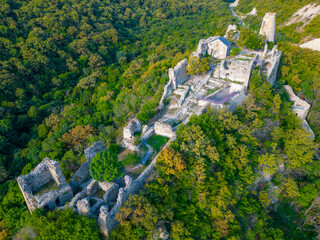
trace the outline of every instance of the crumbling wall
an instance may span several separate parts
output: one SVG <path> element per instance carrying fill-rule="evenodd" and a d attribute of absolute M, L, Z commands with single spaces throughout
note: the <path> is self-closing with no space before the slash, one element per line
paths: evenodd
<path fill-rule="evenodd" d="M 159 106 L 161 110 L 164 106 L 164 101 L 167 97 L 171 95 L 173 90 L 175 90 L 178 86 L 178 85 L 183 83 L 184 82 L 188 79 L 187 72 L 187 67 L 188 63 L 187 59 L 184 59 L 177 64 L 174 69 L 170 68 L 168 73 L 169 75 L 169 80 L 168 84 L 164 87 L 164 92 L 159 105 Z"/>
<path fill-rule="evenodd" d="M 276 44 L 273 48 L 269 57 L 270 58 L 265 60 L 270 62 L 270 66 L 267 72 L 267 76 L 269 83 L 270 81 L 271 86 L 273 86 L 276 80 L 278 68 L 279 66 L 282 53 L 281 51 L 278 51 L 277 46 Z"/>
<path fill-rule="evenodd" d="M 26 175 L 18 177 L 17 180 L 19 186 L 25 199 L 27 205 L 31 214 L 36 208 L 43 208 L 54 209 L 55 207 L 63 205 L 66 202 L 72 199 L 73 195 L 71 187 L 67 185 L 61 170 L 59 163 L 55 161 L 48 158 L 45 158 L 33 171 Z M 40 188 L 46 186 L 44 185 L 50 182 L 50 181 L 54 181 L 56 185 L 55 187 L 51 186 L 52 187 L 48 186 L 48 189 L 44 189 L 45 191 L 34 194 L 36 190 Z"/>
<path fill-rule="evenodd" d="M 126 188 L 120 188 L 118 195 L 117 202 L 113 208 L 108 212 L 104 207 L 100 208 L 100 212 L 98 218 L 98 223 L 100 227 L 102 233 L 106 236 L 118 225 L 118 221 L 114 218 L 119 211 L 122 205 L 128 198 L 132 194 L 136 194 L 142 189 L 146 182 L 155 171 L 155 166 L 159 153 L 152 161 L 148 167 L 142 172 L 136 180 L 126 179 Z M 172 137 L 168 142 L 165 147 L 169 146 L 170 143 L 176 139 L 176 137 Z"/>
<path fill-rule="evenodd" d="M 90 164 L 91 160 L 98 152 L 107 150 L 105 147 L 103 142 L 101 141 L 99 141 L 95 143 L 88 148 L 84 150 L 85 154 L 86 162 L 81 165 L 80 167 L 72 177 L 70 181 L 70 186 L 74 189 L 81 184 L 90 177 L 90 171 L 89 173 L 90 168 Z"/>
<path fill-rule="evenodd" d="M 136 147 L 134 143 L 135 139 L 134 134 L 137 132 L 141 132 L 142 128 L 142 124 L 141 123 L 138 119 L 134 118 L 135 119 L 130 120 L 126 127 L 124 128 L 123 132 L 123 136 L 124 138 L 122 143 L 123 147 L 124 147 L 133 151 L 136 151 L 137 149 L 137 145 Z"/>
<path fill-rule="evenodd" d="M 219 67 L 217 67 L 214 73 L 214 77 L 217 78 L 228 79 L 232 81 L 239 82 L 243 83 L 243 87 L 245 91 L 246 90 L 248 86 L 249 81 L 254 64 L 254 59 L 249 59 L 243 60 L 237 59 L 234 59 L 230 60 L 224 60 L 220 63 Z"/>
<path fill-rule="evenodd" d="M 259 34 L 267 37 L 267 41 L 272 42 L 276 41 L 275 40 L 276 30 L 276 13 L 266 13 L 263 19 Z"/>

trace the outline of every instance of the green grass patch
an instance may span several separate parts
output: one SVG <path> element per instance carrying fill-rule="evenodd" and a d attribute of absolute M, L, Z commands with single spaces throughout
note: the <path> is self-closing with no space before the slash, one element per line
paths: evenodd
<path fill-rule="evenodd" d="M 125 166 L 129 166 L 137 164 L 140 162 L 140 157 L 136 154 L 138 153 L 130 153 L 126 155 L 122 160 L 123 165 Z"/>
<path fill-rule="evenodd" d="M 156 135 L 155 135 L 148 140 L 148 144 L 156 151 L 158 152 L 164 147 L 167 142 L 168 142 L 169 138 L 167 138 L 162 136 Z"/>

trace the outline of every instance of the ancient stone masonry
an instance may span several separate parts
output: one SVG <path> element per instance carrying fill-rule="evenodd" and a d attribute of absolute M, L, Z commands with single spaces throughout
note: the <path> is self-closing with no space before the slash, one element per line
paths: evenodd
<path fill-rule="evenodd" d="M 89 180 L 91 177 L 89 172 L 91 159 L 99 152 L 101 151 L 105 151 L 107 150 L 104 145 L 102 141 L 98 141 L 84 151 L 86 160 L 86 162 L 81 165 L 81 166 L 72 177 L 70 181 L 70 186 L 74 189 L 87 180 Z"/>
<path fill-rule="evenodd" d="M 184 59 L 176 65 L 174 69 L 170 68 L 169 71 L 169 81 L 167 85 L 166 85 L 164 89 L 164 93 L 160 101 L 160 102 L 159 106 L 161 110 L 164 106 L 164 100 L 169 96 L 172 94 L 173 90 L 177 89 L 178 85 L 181 84 L 187 80 L 188 80 L 187 69 L 188 62 L 187 59 Z"/>
<path fill-rule="evenodd" d="M 155 134 L 166 137 L 171 138 L 175 136 L 176 135 L 171 125 L 167 123 L 163 122 L 156 122 L 155 125 Z"/>
<path fill-rule="evenodd" d="M 228 79 L 232 81 L 239 82 L 243 83 L 243 90 L 246 90 L 248 86 L 249 81 L 255 60 L 255 58 L 248 58 L 244 56 L 241 56 L 241 58 L 235 58 L 228 60 L 223 60 L 216 69 L 214 73 L 214 77 L 217 78 Z"/>
<path fill-rule="evenodd" d="M 53 209 L 59 206 L 63 206 L 65 202 L 72 200 L 73 194 L 71 187 L 66 183 L 65 179 L 58 162 L 45 158 L 32 172 L 26 175 L 18 177 L 17 180 L 19 186 L 25 199 L 27 205 L 30 212 L 31 213 L 37 208 Z"/>
<path fill-rule="evenodd" d="M 124 138 L 122 143 L 123 147 L 124 147 L 133 151 L 137 151 L 138 149 L 138 147 L 134 145 L 135 139 L 135 138 L 134 134 L 137 132 L 141 132 L 142 128 L 142 124 L 141 123 L 138 119 L 134 118 L 135 119 L 130 120 L 128 124 L 124 129 L 123 132 L 123 136 Z"/>
<path fill-rule="evenodd" d="M 263 19 L 259 34 L 267 37 L 267 41 L 272 42 L 276 41 L 275 40 L 276 30 L 276 13 L 266 13 Z"/>
<path fill-rule="evenodd" d="M 289 85 L 285 85 L 284 87 L 290 98 L 290 101 L 293 102 L 292 110 L 302 121 L 302 126 L 306 131 L 310 133 L 310 137 L 314 139 L 315 138 L 315 134 L 314 133 L 308 124 L 308 123 L 306 120 L 307 115 L 309 110 L 311 106 L 309 103 L 301 99 L 297 96 L 295 94 L 292 89 Z"/>
<path fill-rule="evenodd" d="M 205 57 L 206 53 L 210 55 L 215 58 L 221 59 L 225 58 L 229 55 L 231 44 L 225 38 L 217 36 L 218 37 L 211 37 L 205 40 L 206 39 L 201 39 L 199 42 L 197 49 L 193 54 L 192 52 L 192 56 L 195 56 L 201 58 Z"/>

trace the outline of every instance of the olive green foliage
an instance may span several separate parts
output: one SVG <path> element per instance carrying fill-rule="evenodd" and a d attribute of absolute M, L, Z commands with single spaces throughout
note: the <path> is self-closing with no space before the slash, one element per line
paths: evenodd
<path fill-rule="evenodd" d="M 241 49 L 236 47 L 234 49 L 233 47 L 230 53 L 231 56 L 235 56 L 239 54 L 241 51 Z"/>
<path fill-rule="evenodd" d="M 25 226 L 30 226 L 37 237 L 37 239 L 77 239 L 87 239 L 94 240 L 101 239 L 99 229 L 94 219 L 89 219 L 83 215 L 79 215 L 69 208 L 63 210 L 56 210 L 51 212 L 47 212 L 39 209 L 35 210 L 28 221 Z"/>
<path fill-rule="evenodd" d="M 264 37 L 259 35 L 254 31 L 249 28 L 245 27 L 243 27 L 240 32 L 240 36 L 237 42 L 240 45 L 238 46 L 245 47 L 250 49 L 254 49 L 256 50 L 261 49 L 264 47 L 265 41 Z"/>
<path fill-rule="evenodd" d="M 95 179 L 100 182 L 106 181 L 109 182 L 113 181 L 116 178 L 122 177 L 123 175 L 123 166 L 122 162 L 118 161 L 118 157 L 117 157 L 116 153 L 113 152 L 109 150 L 110 151 L 103 151 L 98 153 L 91 159 L 90 166 L 90 175 Z"/>
<path fill-rule="evenodd" d="M 187 67 L 188 74 L 193 75 L 203 74 L 210 70 L 210 63 L 212 62 L 212 58 L 211 56 L 203 58 L 199 59 L 201 58 L 195 56 L 191 56 L 189 59 L 188 69 Z"/>

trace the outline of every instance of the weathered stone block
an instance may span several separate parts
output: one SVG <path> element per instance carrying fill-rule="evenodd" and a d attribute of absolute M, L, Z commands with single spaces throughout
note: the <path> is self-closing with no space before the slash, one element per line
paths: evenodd
<path fill-rule="evenodd" d="M 86 191 L 87 195 L 94 195 L 99 189 L 99 185 L 97 181 L 96 180 L 92 180 L 88 186 L 87 185 Z"/>
<path fill-rule="evenodd" d="M 156 122 L 155 125 L 155 134 L 158 135 L 170 138 L 175 136 L 176 135 L 171 125 L 170 125 L 166 123 L 160 122 Z"/>
<path fill-rule="evenodd" d="M 107 183 L 109 184 L 104 184 L 104 187 L 102 188 L 105 192 L 104 196 L 103 194 L 103 200 L 106 202 L 104 203 L 109 203 L 116 200 L 116 199 L 118 195 L 119 189 L 119 185 L 115 183 Z M 105 186 L 107 185 L 108 187 Z"/>

